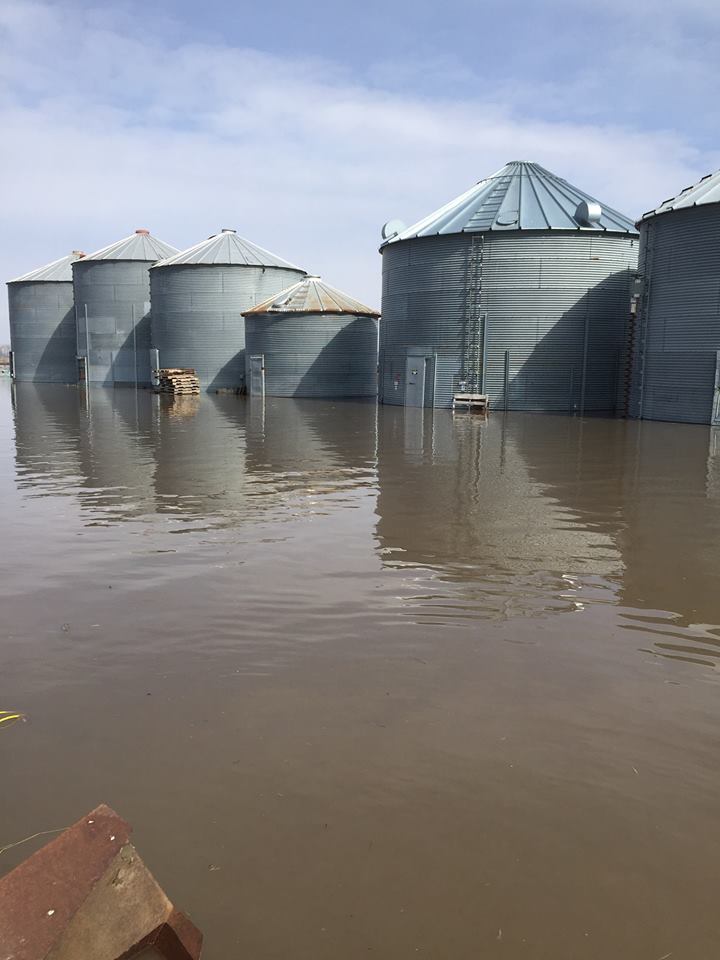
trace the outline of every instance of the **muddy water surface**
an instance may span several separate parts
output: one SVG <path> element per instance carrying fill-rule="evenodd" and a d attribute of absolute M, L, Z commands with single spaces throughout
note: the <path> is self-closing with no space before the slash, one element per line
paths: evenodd
<path fill-rule="evenodd" d="M 71 822 L 103 800 L 134 823 L 136 845 L 170 894 L 206 932 L 206 960 L 379 958 L 708 960 L 720 954 L 720 674 L 720 439 L 705 427 L 501 413 L 480 419 L 362 404 L 268 400 L 264 407 L 230 396 L 171 403 L 143 392 L 71 389 L 2 383 L 0 392 L 0 709 L 22 709 L 29 721 L 0 729 L 0 845 Z M 32 850 L 27 843 L 0 854 L 3 873 Z"/>

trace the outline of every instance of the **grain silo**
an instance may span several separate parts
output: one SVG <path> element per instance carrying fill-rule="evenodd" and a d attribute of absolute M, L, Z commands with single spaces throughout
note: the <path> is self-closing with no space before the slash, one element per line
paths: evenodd
<path fill-rule="evenodd" d="M 241 237 L 233 229 L 225 230 L 155 265 L 151 272 L 153 314 L 152 325 L 153 346 L 158 350 L 160 367 L 194 368 L 205 389 L 243 390 L 245 382 L 245 326 L 242 315 L 243 311 L 275 294 L 304 275 L 305 271 Z"/>
<path fill-rule="evenodd" d="M 77 347 L 80 363 L 87 368 L 80 374 L 90 382 L 109 386 L 115 384 L 135 384 L 148 387 L 151 383 L 150 338 L 150 292 L 149 269 L 154 262 L 178 252 L 175 248 L 150 235 L 149 231 L 140 228 L 133 234 L 89 255 L 73 264 L 73 280 L 77 327 Z"/>
<path fill-rule="evenodd" d="M 72 384 L 77 382 L 76 331 L 72 278 L 72 263 L 85 255 L 74 250 L 71 254 L 8 282 L 9 317 L 14 378 L 19 381 L 52 382 Z"/>
<path fill-rule="evenodd" d="M 633 358 L 628 412 L 631 416 L 659 420 L 705 423 L 720 423 L 720 186 L 719 170 L 643 216 L 639 223 L 641 290 L 637 319 L 631 332 Z"/>
<path fill-rule="evenodd" d="M 251 393 L 282 397 L 326 397 L 342 398 L 377 396 L 378 312 L 326 284 L 320 277 L 306 277 L 273 297 L 245 312 L 247 348 L 246 352 L 248 389 Z"/>
<path fill-rule="evenodd" d="M 392 404 L 450 407 L 457 392 L 485 393 L 495 409 L 575 411 L 614 409 L 629 305 L 631 276 L 637 265 L 638 235 L 631 221 L 535 163 L 512 162 L 410 228 L 391 220 L 382 231 L 383 283 L 380 349 L 381 401 Z"/>

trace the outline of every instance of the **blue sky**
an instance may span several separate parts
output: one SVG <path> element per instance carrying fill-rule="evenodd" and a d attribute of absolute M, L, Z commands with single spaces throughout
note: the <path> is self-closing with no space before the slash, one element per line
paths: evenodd
<path fill-rule="evenodd" d="M 367 0 L 360 4 L 167 0 L 105 4 L 0 0 L 0 259 L 6 280 L 78 247 L 88 252 L 144 226 L 181 248 L 228 226 L 375 305 L 379 303 L 379 230 L 391 216 L 411 223 L 512 159 L 533 159 L 632 217 L 655 205 L 720 164 L 720 4 L 716 0 L 597 2 L 558 0 L 447 0 L 443 3 Z M 8 339 L 4 297 L 0 314 L 0 341 Z"/>

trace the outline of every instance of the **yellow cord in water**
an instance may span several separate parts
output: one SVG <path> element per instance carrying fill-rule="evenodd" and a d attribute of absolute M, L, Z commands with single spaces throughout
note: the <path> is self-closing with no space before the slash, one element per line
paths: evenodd
<path fill-rule="evenodd" d="M 8 711 L 0 711 L 0 724 L 10 721 L 24 719 L 24 715 L 20 713 L 15 713 Z"/>

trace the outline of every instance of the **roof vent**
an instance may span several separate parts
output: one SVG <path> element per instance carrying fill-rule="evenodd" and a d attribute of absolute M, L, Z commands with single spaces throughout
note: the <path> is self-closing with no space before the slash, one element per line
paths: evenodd
<path fill-rule="evenodd" d="M 405 228 L 405 224 L 400 219 L 392 219 L 385 223 L 382 229 L 382 236 L 383 240 L 388 240 L 402 232 Z"/>
<path fill-rule="evenodd" d="M 147 229 L 141 228 L 143 229 L 137 229 L 136 228 L 135 233 L 139 235 L 149 235 L 150 231 Z"/>
<path fill-rule="evenodd" d="M 601 219 L 602 213 L 602 208 L 600 204 L 594 201 L 589 201 L 583 200 L 578 205 L 574 214 L 574 218 L 580 225 L 590 227 L 597 225 Z"/>
<path fill-rule="evenodd" d="M 220 233 L 237 233 L 237 230 L 232 228 L 222 228 Z"/>

